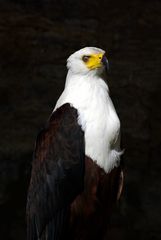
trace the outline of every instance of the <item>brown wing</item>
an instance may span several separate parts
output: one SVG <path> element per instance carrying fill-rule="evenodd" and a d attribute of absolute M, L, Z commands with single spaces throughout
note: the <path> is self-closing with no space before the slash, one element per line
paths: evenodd
<path fill-rule="evenodd" d="M 77 110 L 73 108 L 68 104 L 65 104 L 53 113 L 46 126 L 40 133 L 37 138 L 32 169 L 31 180 L 28 193 L 27 204 L 27 240 L 33 240 L 44 239 L 51 240 L 64 239 L 66 232 L 68 213 L 70 204 L 79 193 L 83 190 L 84 178 L 84 134 L 77 122 Z"/>

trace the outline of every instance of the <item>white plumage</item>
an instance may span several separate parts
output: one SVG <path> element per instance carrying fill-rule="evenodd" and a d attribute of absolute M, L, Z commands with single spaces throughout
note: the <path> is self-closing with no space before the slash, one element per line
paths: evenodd
<path fill-rule="evenodd" d="M 54 111 L 65 103 L 69 103 L 78 110 L 79 116 L 78 121 L 85 133 L 85 154 L 95 161 L 96 161 L 99 166 L 104 169 L 106 173 L 110 172 L 114 167 L 119 165 L 121 152 L 120 149 L 120 122 L 114 107 L 111 99 L 109 95 L 109 91 L 108 86 L 103 76 L 104 67 L 92 70 L 88 68 L 84 62 L 83 64 L 82 57 L 84 55 L 88 55 L 100 53 L 105 54 L 103 50 L 96 48 L 88 47 L 80 50 L 76 52 L 69 57 L 67 61 L 68 72 L 66 80 L 65 88 L 62 94 L 58 100 L 55 107 Z"/>

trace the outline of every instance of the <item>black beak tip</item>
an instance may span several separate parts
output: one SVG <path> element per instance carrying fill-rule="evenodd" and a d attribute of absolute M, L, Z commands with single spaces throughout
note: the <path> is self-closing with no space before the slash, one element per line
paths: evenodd
<path fill-rule="evenodd" d="M 109 71 L 109 63 L 105 55 L 104 55 L 102 59 L 102 62 L 105 67 L 106 71 Z"/>

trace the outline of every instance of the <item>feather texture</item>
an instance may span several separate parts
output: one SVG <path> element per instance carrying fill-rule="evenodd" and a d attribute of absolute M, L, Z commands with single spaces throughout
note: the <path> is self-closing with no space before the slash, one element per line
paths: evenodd
<path fill-rule="evenodd" d="M 34 240 L 43 239 L 47 240 L 51 239 L 58 240 L 63 239 L 63 237 L 66 232 L 66 226 L 69 208 L 70 204 L 83 189 L 84 181 L 84 137 L 83 132 L 77 122 L 77 117 L 78 117 L 76 109 L 71 108 L 69 104 L 65 104 L 55 112 L 51 116 L 46 126 L 40 133 L 37 139 L 33 163 L 31 180 L 28 194 L 27 207 L 27 212 L 28 240 Z"/>

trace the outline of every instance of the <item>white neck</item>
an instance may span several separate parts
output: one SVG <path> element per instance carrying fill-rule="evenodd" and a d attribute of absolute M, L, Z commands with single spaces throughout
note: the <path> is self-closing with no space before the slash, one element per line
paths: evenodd
<path fill-rule="evenodd" d="M 92 71 L 85 75 L 76 75 L 69 71 L 68 72 L 64 91 L 58 100 L 54 110 L 59 107 L 65 103 L 69 103 L 78 110 L 79 115 L 78 122 L 81 126 L 85 133 L 85 149 L 86 155 L 93 159 L 94 161 L 108 173 L 113 167 L 118 165 L 120 157 L 119 138 L 120 127 L 120 123 L 115 110 L 108 91 L 108 87 L 104 80 L 99 76 L 92 72 Z"/>

